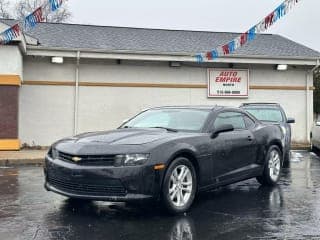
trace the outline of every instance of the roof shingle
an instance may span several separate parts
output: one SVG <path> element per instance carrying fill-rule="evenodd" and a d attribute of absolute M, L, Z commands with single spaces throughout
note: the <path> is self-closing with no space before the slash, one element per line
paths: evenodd
<path fill-rule="evenodd" d="M 175 30 L 150 29 L 140 28 L 118 27 L 70 24 L 46 23 L 40 23 L 34 28 L 26 33 L 39 40 L 40 46 L 51 48 L 94 49 L 94 50 L 117 51 L 122 50 L 130 52 L 147 52 L 162 53 L 191 54 L 208 51 L 220 45 L 227 43 L 239 35 L 239 33 L 215 32 Z M 268 34 L 259 34 L 255 40 L 236 50 L 233 55 L 269 57 L 320 58 L 320 53 L 300 44 L 278 35 Z M 16 21 L 10 20 L 0 19 L 5 24 L 11 25 Z"/>

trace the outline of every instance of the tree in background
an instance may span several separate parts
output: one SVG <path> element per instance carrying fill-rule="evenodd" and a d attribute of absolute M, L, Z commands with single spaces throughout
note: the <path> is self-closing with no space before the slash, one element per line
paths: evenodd
<path fill-rule="evenodd" d="M 9 9 L 9 2 L 5 0 L 0 0 L 0 18 L 10 18 L 11 16 L 8 9 Z"/>
<path fill-rule="evenodd" d="M 42 5 L 48 3 L 49 0 L 17 0 L 16 4 L 10 3 L 6 0 L 0 0 L 0 18 L 9 18 L 22 20 L 26 16 L 31 13 L 37 8 Z M 44 9 L 43 12 L 44 21 L 49 22 L 54 22 L 58 23 L 70 21 L 72 15 L 67 4 L 65 2 L 56 12 L 51 12 L 48 4 Z"/>

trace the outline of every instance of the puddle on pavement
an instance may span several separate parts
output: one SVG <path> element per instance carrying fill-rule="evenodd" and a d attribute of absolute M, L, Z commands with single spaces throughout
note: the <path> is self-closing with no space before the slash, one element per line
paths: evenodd
<path fill-rule="evenodd" d="M 290 166 L 284 170 L 279 186 L 271 188 L 262 187 L 253 179 L 200 194 L 192 208 L 188 213 L 180 216 L 171 216 L 167 214 L 156 204 L 148 204 L 136 205 L 121 203 L 78 201 L 72 201 L 50 192 L 46 192 L 43 187 L 43 177 L 42 168 L 36 167 L 28 167 L 4 169 L 0 168 L 0 239 L 39 239 L 43 240 L 70 239 L 188 239 L 261 239 L 320 239 L 320 195 L 319 191 L 320 183 L 320 159 L 313 154 L 299 151 L 293 152 Z"/>

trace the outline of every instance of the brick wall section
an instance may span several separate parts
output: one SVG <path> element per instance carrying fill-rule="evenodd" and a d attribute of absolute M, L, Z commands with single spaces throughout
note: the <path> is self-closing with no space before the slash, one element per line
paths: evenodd
<path fill-rule="evenodd" d="M 19 90 L 19 86 L 0 86 L 0 139 L 17 139 L 18 137 L 18 106 Z"/>

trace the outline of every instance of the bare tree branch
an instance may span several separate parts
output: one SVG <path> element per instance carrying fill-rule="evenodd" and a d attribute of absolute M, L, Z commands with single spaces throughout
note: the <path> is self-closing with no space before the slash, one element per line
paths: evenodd
<path fill-rule="evenodd" d="M 67 22 L 71 20 L 72 15 L 66 2 L 59 9 L 54 12 L 51 11 L 48 2 L 48 0 L 20 0 L 13 6 L 15 7 L 9 7 L 11 6 L 8 0 L 0 0 L 0 18 L 14 18 L 18 20 L 23 20 L 25 16 L 26 16 L 33 12 L 37 8 L 42 5 L 46 4 L 46 6 L 43 10 L 43 16 L 46 22 L 56 22 L 60 23 L 63 22 Z M 11 12 L 10 9 L 14 9 Z"/>
<path fill-rule="evenodd" d="M 0 0 L 0 18 L 10 18 L 14 17 L 10 14 L 9 9 L 9 5 L 10 7 L 9 1 L 4 0 Z"/>

